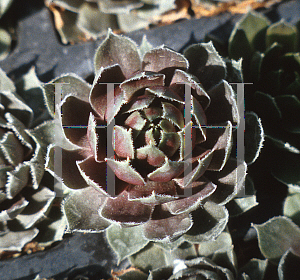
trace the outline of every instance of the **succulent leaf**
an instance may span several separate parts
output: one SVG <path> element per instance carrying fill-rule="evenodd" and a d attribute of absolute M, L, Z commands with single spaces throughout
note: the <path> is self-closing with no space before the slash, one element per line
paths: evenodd
<path fill-rule="evenodd" d="M 137 45 L 131 39 L 124 37 L 116 35 L 110 31 L 104 41 L 99 47 L 96 52 L 94 60 L 95 62 L 95 73 L 98 73 L 102 66 L 104 68 L 118 64 L 121 68 L 123 73 L 126 78 L 130 77 L 138 71 L 141 67 L 141 63 Z M 122 52 L 126 48 L 126 55 Z"/>
<path fill-rule="evenodd" d="M 297 50 L 297 43 L 298 37 L 297 30 L 296 26 L 292 25 L 288 23 L 283 19 L 282 20 L 269 26 L 266 33 L 266 47 L 268 48 L 272 46 L 274 42 L 278 43 L 283 46 L 284 50 L 284 52 L 296 52 Z"/>
<path fill-rule="evenodd" d="M 242 57 L 248 57 L 247 51 L 253 52 L 257 41 L 259 41 L 259 36 L 262 36 L 262 33 L 266 30 L 270 23 L 270 21 L 264 16 L 260 14 L 253 11 L 250 11 L 242 17 L 242 18 L 235 27 L 230 36 L 229 41 L 229 53 L 230 57 L 236 60 Z M 240 49 L 243 53 L 236 53 Z M 241 46 L 240 44 L 241 41 Z"/>
<path fill-rule="evenodd" d="M 280 280 L 288 279 L 292 277 L 299 277 L 300 275 L 298 268 L 297 269 L 300 259 L 300 257 L 292 252 L 292 250 L 288 250 L 282 257 L 278 265 L 278 275 Z"/>
<path fill-rule="evenodd" d="M 296 225 L 287 217 L 279 216 L 271 219 L 265 223 L 260 225 L 253 225 L 258 234 L 259 247 L 262 253 L 266 258 L 277 263 L 282 255 L 289 249 L 296 255 L 300 255 L 299 249 L 300 235 L 300 228 Z"/>
<path fill-rule="evenodd" d="M 34 228 L 35 229 L 31 229 L 23 231 L 19 231 L 15 232 L 11 231 L 7 233 L 2 236 L 1 237 L 2 244 L 0 248 L 5 250 L 12 251 L 21 251 L 25 244 L 29 242 L 36 237 L 39 232 L 38 229 Z"/>
<path fill-rule="evenodd" d="M 63 75 L 52 80 L 44 85 L 44 98 L 47 108 L 51 114 L 52 117 L 54 117 L 56 108 L 55 107 L 55 84 L 62 84 L 60 91 L 61 95 L 58 102 L 60 103 L 66 96 L 71 93 L 78 98 L 87 101 L 91 86 L 83 80 L 83 79 L 76 75 L 71 73 L 67 75 Z"/>
<path fill-rule="evenodd" d="M 68 224 L 67 230 L 69 231 L 96 232 L 102 231 L 105 229 L 111 224 L 104 219 L 97 213 L 103 203 L 107 198 L 100 192 L 92 187 L 87 187 L 87 188 L 80 190 L 75 191 L 68 196 L 64 201 L 63 205 L 64 213 L 67 218 Z"/>
<path fill-rule="evenodd" d="M 194 218 L 193 226 L 190 231 L 185 234 L 184 237 L 185 240 L 192 243 L 199 243 L 203 241 L 213 240 L 223 231 L 227 223 L 228 219 L 228 213 L 225 207 L 208 201 L 204 204 L 203 208 L 200 208 L 195 211 L 193 215 L 196 217 L 201 215 L 202 219 L 200 220 Z"/>
<path fill-rule="evenodd" d="M 283 212 L 286 217 L 290 218 L 293 222 L 299 226 L 300 226 L 300 194 L 297 192 L 293 192 L 289 194 L 285 200 L 284 205 Z"/>
<path fill-rule="evenodd" d="M 250 279 L 254 279 L 263 280 L 264 278 L 267 267 L 267 260 L 253 259 L 252 259 L 243 267 L 242 267 L 240 272 L 246 273 L 249 277 Z"/>
<path fill-rule="evenodd" d="M 122 261 L 125 258 L 134 254 L 138 252 L 146 246 L 150 241 L 143 237 L 143 227 L 139 226 L 134 227 L 122 228 L 118 225 L 111 225 L 106 232 L 108 241 L 110 245 L 118 255 L 118 262 Z"/>

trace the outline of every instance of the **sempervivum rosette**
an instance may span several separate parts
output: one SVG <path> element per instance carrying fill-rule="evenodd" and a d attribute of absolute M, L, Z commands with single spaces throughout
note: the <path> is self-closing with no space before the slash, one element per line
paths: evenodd
<path fill-rule="evenodd" d="M 112 246 L 117 245 L 113 240 L 114 230 L 119 231 L 119 224 L 132 233 L 123 239 L 126 250 L 132 246 L 144 246 L 150 241 L 167 242 L 172 241 L 183 235 L 186 241 L 199 241 L 219 234 L 225 227 L 228 215 L 224 206 L 237 192 L 241 186 L 246 173 L 245 163 L 229 157 L 233 141 L 233 131 L 239 120 L 234 90 L 224 79 L 226 75 L 226 65 L 211 43 L 190 46 L 183 55 L 164 47 L 152 48 L 148 42 L 144 41 L 140 49 L 128 38 L 110 33 L 98 48 L 95 58 L 96 77 L 91 88 L 85 81 L 69 74 L 60 77 L 51 82 L 63 82 L 68 84 L 62 86 L 61 121 L 65 136 L 73 145 L 73 149 L 62 149 L 62 178 L 65 185 L 76 190 L 64 202 L 64 211 L 68 220 L 69 230 L 100 231 L 110 226 L 111 234 L 109 238 Z M 45 88 L 49 107 L 54 113 L 52 85 Z M 48 152 L 47 169 L 54 171 L 54 146 Z M 114 196 L 111 191 L 113 185 Z"/>
<path fill-rule="evenodd" d="M 20 251 L 24 245 L 34 239 L 42 245 L 48 245 L 52 242 L 61 239 L 64 231 L 65 224 L 59 208 L 55 209 L 51 207 L 55 199 L 55 194 L 46 183 L 44 172 L 45 157 L 47 149 L 47 145 L 52 142 L 53 138 L 51 135 L 54 129 L 54 125 L 53 121 L 46 121 L 42 122 L 43 107 L 39 106 L 36 112 L 33 102 L 36 106 L 40 100 L 43 105 L 43 96 L 42 89 L 33 69 L 20 80 L 16 85 L 8 78 L 4 72 L 0 68 L 0 251 Z M 32 102 L 30 108 L 16 92 L 18 88 L 18 94 L 24 95 L 25 99 L 29 98 Z M 30 125 L 34 123 L 33 116 L 37 117 L 39 114 L 40 120 L 39 125 L 34 127 Z"/>

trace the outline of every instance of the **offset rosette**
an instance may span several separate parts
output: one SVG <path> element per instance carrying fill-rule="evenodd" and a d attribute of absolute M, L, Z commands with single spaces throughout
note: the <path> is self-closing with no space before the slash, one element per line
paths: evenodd
<path fill-rule="evenodd" d="M 59 207 L 52 207 L 56 200 L 55 193 L 50 188 L 49 181 L 45 179 L 44 173 L 45 158 L 47 151 L 47 145 L 53 142 L 54 122 L 50 120 L 44 121 L 46 108 L 43 104 L 42 88 L 33 68 L 15 84 L 8 77 L 0 68 L 0 251 L 21 251 L 24 245 L 34 239 L 41 245 L 46 246 L 62 238 L 66 222 L 61 214 Z M 29 105 L 19 96 L 29 99 Z"/>
<path fill-rule="evenodd" d="M 172 241 L 184 235 L 186 240 L 203 239 L 206 232 L 210 236 L 216 235 L 224 229 L 228 216 L 224 206 L 239 190 L 246 174 L 246 167 L 244 163 L 237 164 L 236 160 L 230 157 L 233 140 L 233 132 L 239 121 L 239 117 L 234 90 L 224 79 L 226 75 L 226 65 L 211 43 L 194 45 L 188 48 L 183 55 L 164 47 L 153 48 L 144 40 L 140 49 L 128 38 L 109 33 L 96 52 L 95 61 L 95 79 L 92 86 L 73 75 L 64 75 L 51 82 L 65 82 L 70 83 L 63 87 L 61 109 L 61 122 L 65 136 L 73 145 L 73 149 L 62 149 L 63 162 L 62 177 L 65 186 L 76 190 L 65 200 L 64 210 L 68 220 L 69 230 L 102 231 L 112 224 L 118 224 L 126 228 L 136 226 L 146 242 L 153 241 Z M 54 114 L 53 89 L 50 83 L 46 88 L 46 99 Z M 47 168 L 53 171 L 54 146 L 48 152 Z M 210 214 L 214 223 L 203 224 Z"/>

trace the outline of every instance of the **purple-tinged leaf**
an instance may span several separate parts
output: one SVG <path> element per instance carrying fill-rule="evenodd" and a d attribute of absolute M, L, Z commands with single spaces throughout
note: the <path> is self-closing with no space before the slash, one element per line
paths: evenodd
<path fill-rule="evenodd" d="M 153 206 L 143 204 L 137 201 L 128 201 L 128 192 L 124 191 L 119 195 L 115 198 L 108 198 L 105 205 L 99 212 L 101 216 L 108 220 L 112 222 L 121 224 L 126 225 L 135 225 L 142 224 L 148 222 L 151 216 L 153 210 Z"/>

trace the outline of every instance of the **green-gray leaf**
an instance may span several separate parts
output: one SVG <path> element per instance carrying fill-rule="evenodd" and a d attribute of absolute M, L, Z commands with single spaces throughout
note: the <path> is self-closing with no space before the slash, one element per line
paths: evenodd
<path fill-rule="evenodd" d="M 284 206 L 283 211 L 284 215 L 288 217 L 293 220 L 293 222 L 300 226 L 300 193 L 295 192 L 288 195 L 284 203 Z"/>
<path fill-rule="evenodd" d="M 46 105 L 52 117 L 54 117 L 56 108 L 55 107 L 55 102 L 59 103 L 69 94 L 73 95 L 80 99 L 88 102 L 89 94 L 91 87 L 87 82 L 80 77 L 75 74 L 66 74 L 56 78 L 44 85 L 44 97 Z M 55 90 L 61 90 L 61 92 L 58 92 L 57 96 L 55 96 Z M 55 99 L 59 99 L 56 101 Z"/>
<path fill-rule="evenodd" d="M 136 43 L 129 38 L 113 34 L 110 29 L 105 40 L 101 43 L 96 52 L 94 60 L 95 70 L 96 75 L 102 67 L 107 67 L 112 66 L 116 64 L 120 65 L 123 73 L 127 78 L 131 77 L 133 74 L 140 70 L 141 66 L 141 62 Z"/>
<path fill-rule="evenodd" d="M 39 124 L 43 119 L 47 118 L 47 112 L 44 103 L 43 94 L 43 90 L 42 85 L 37 76 L 33 66 L 29 71 L 16 82 L 17 92 L 23 99 L 28 106 L 33 110 L 34 116 L 34 122 L 32 126 Z"/>
<path fill-rule="evenodd" d="M 256 280 L 263 280 L 266 270 L 268 262 L 267 260 L 253 259 L 252 259 L 240 270 L 240 274 L 245 273 L 249 276 L 249 279 Z"/>
<path fill-rule="evenodd" d="M 138 252 L 146 246 L 150 241 L 143 237 L 143 226 L 138 226 L 125 228 L 118 225 L 111 225 L 107 230 L 107 238 L 110 245 L 118 255 L 118 263 L 127 257 L 128 257 Z"/>
<path fill-rule="evenodd" d="M 31 241 L 38 233 L 38 229 L 29 229 L 31 230 L 21 231 L 15 232 L 11 231 L 1 236 L 1 242 L 0 249 L 3 250 L 17 251 L 21 251 L 25 244 Z"/>
<path fill-rule="evenodd" d="M 184 235 L 184 239 L 189 242 L 194 243 L 198 243 L 204 241 L 213 240 L 217 238 L 225 228 L 228 221 L 228 212 L 224 206 L 219 205 L 212 202 L 206 202 L 203 208 L 200 208 L 192 213 L 194 223 L 191 229 Z M 201 216 L 201 219 L 197 218 Z"/>
<path fill-rule="evenodd" d="M 299 246 L 300 242 L 300 228 L 295 224 L 287 217 L 279 216 L 271 219 L 263 224 L 259 225 L 253 225 L 256 230 L 258 234 L 259 247 L 262 253 L 266 258 L 272 260 L 270 261 L 278 262 L 281 257 L 287 250 L 291 249 L 293 253 L 294 253 L 300 256 Z"/>

